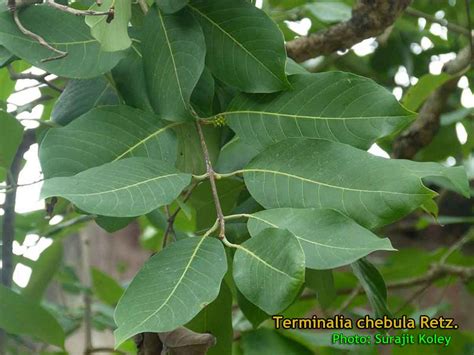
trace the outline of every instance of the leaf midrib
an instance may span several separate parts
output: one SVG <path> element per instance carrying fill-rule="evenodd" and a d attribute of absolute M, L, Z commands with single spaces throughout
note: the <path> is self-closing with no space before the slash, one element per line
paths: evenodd
<path fill-rule="evenodd" d="M 140 327 L 157 314 L 161 309 L 167 305 L 169 301 L 176 291 L 181 284 L 186 274 L 191 267 L 191 265 L 193 261 L 196 256 L 199 249 L 206 238 L 205 237 L 201 237 L 201 239 L 197 245 L 184 269 L 181 275 L 176 284 L 172 290 L 169 295 L 158 309 L 151 314 L 140 323 L 136 326 L 133 328 L 136 329 Z"/>
<path fill-rule="evenodd" d="M 335 117 L 313 116 L 294 114 L 280 113 L 276 112 L 262 111 L 257 111 L 248 110 L 244 111 L 231 111 L 222 113 L 222 115 L 243 114 L 254 114 L 264 116 L 264 115 L 269 116 L 275 116 L 287 118 L 292 118 L 296 119 L 300 118 L 302 119 L 325 120 L 363 120 L 383 118 L 384 119 L 411 118 L 411 115 L 404 116 L 400 115 L 396 116 L 361 116 Z"/>
<path fill-rule="evenodd" d="M 193 6 L 189 4 L 187 6 L 191 8 L 192 10 L 196 12 L 208 21 L 214 26 L 216 27 L 229 38 L 239 47 L 259 64 L 276 79 L 277 79 L 278 82 L 282 83 L 283 81 L 277 76 L 263 63 L 256 57 L 245 47 L 238 41 L 226 31 L 218 24 L 210 18 Z"/>
<path fill-rule="evenodd" d="M 146 137 L 138 142 L 134 145 L 130 147 L 124 152 L 112 160 L 112 161 L 116 161 L 122 158 L 140 146 L 144 144 L 149 140 L 155 137 L 168 129 L 181 124 L 181 122 L 178 122 L 162 127 Z"/>
<path fill-rule="evenodd" d="M 158 14 L 160 19 L 160 23 L 162 27 L 167 45 L 170 55 L 176 79 L 178 85 L 178 89 L 180 94 L 181 101 L 182 101 L 185 107 L 187 107 L 187 104 L 182 91 L 181 84 L 178 73 L 173 51 L 171 45 L 168 35 L 167 30 L 165 26 L 163 18 L 160 10 L 158 10 Z"/>
<path fill-rule="evenodd" d="M 299 281 L 300 280 L 290 275 L 268 263 L 257 255 L 242 245 L 236 245 L 235 247 L 243 251 L 272 270 L 277 272 L 293 280 L 295 280 Z"/>
<path fill-rule="evenodd" d="M 238 171 L 240 173 L 253 172 L 268 173 L 285 176 L 314 184 L 342 190 L 367 193 L 382 193 L 398 195 L 419 196 L 424 196 L 430 194 L 420 193 L 408 193 L 391 191 L 377 190 L 371 190 L 357 189 L 339 186 L 333 185 L 310 179 L 296 175 L 282 172 L 281 171 L 264 169 L 252 168 L 246 168 Z"/>
<path fill-rule="evenodd" d="M 98 192 L 92 193 L 70 194 L 72 193 L 64 194 L 64 196 L 75 196 L 79 197 L 84 196 L 94 196 L 106 194 L 110 193 L 114 193 L 118 191 L 124 190 L 142 185 L 152 181 L 154 181 L 173 176 L 178 176 L 181 174 L 175 173 L 171 174 L 163 175 L 155 177 L 129 185 L 125 186 L 115 189 Z M 64 179 L 61 177 L 57 178 L 55 179 Z M 68 178 L 63 178 L 66 179 L 70 179 Z"/>
<path fill-rule="evenodd" d="M 289 232 L 293 234 L 298 239 L 302 240 L 311 244 L 313 244 L 330 249 L 334 249 L 352 251 L 359 251 L 373 250 L 373 248 L 348 248 L 336 246 L 333 246 L 309 240 L 300 236 L 289 230 Z M 273 223 L 269 221 L 264 219 L 264 218 L 253 215 L 249 215 L 249 218 L 253 218 L 269 225 L 276 228 L 281 229 L 282 229 L 282 227 L 274 224 Z"/>

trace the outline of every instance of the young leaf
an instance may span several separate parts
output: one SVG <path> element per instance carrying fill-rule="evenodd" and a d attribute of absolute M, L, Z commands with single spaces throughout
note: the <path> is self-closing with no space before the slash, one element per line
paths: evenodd
<path fill-rule="evenodd" d="M 137 156 L 142 156 L 174 163 L 176 158 L 177 144 L 174 133 L 171 128 L 177 124 L 166 124 L 153 114 L 122 105 L 101 107 L 91 110 L 65 127 L 49 130 L 41 144 L 39 156 L 42 166 L 43 172 L 47 178 L 61 176 L 68 176 L 76 174 L 87 169 L 128 157 Z"/>
<path fill-rule="evenodd" d="M 335 209 L 353 219 L 358 223 L 370 229 L 390 223 L 400 218 L 431 200 L 437 194 L 422 184 L 422 177 L 440 176 L 461 193 L 468 197 L 469 189 L 464 167 L 447 168 L 439 164 L 384 159 L 347 145 L 320 139 L 289 139 L 271 146 L 259 155 L 243 170 L 246 186 L 255 200 L 267 209 L 284 207 L 303 208 L 314 207 Z"/>
<path fill-rule="evenodd" d="M 363 287 L 377 319 L 385 316 L 391 316 L 390 312 L 387 307 L 387 289 L 383 277 L 375 267 L 371 263 L 364 259 L 361 259 L 351 265 L 354 273 Z"/>
<path fill-rule="evenodd" d="M 54 196 L 63 197 L 71 201 L 80 209 L 88 213 L 114 217 L 132 217 L 145 214 L 161 206 L 171 203 L 190 182 L 192 176 L 180 172 L 165 162 L 148 158 L 134 157 L 117 161 L 86 170 L 76 175 L 68 177 L 55 177 L 45 181 L 41 193 L 42 199 Z"/>
<path fill-rule="evenodd" d="M 92 79 L 76 80 L 70 80 L 54 105 L 51 115 L 51 120 L 60 125 L 64 126 L 68 124 L 78 117 L 84 114 L 95 107 L 105 105 L 116 105 L 120 104 L 120 100 L 115 90 L 107 79 L 103 75 Z"/>
<path fill-rule="evenodd" d="M 18 120 L 4 111 L 0 109 L 0 182 L 6 178 L 6 171 L 9 170 L 17 150 L 21 142 L 23 134 L 23 127 Z"/>
<path fill-rule="evenodd" d="M 186 9 L 176 14 L 165 15 L 155 8 L 151 8 L 145 22 L 144 29 L 144 38 L 142 42 L 142 49 L 145 77 L 151 103 L 154 109 L 164 119 L 172 121 L 180 121 L 192 119 L 190 112 L 190 97 L 204 69 L 205 51 L 205 43 L 202 31 L 198 23 Z"/>
<path fill-rule="evenodd" d="M 251 215 L 248 221 L 248 230 L 253 237 L 266 228 L 275 228 L 286 229 L 295 235 L 304 251 L 306 267 L 312 269 L 330 269 L 349 264 L 377 250 L 394 250 L 389 239 L 378 237 L 370 231 L 362 227 L 349 218 L 338 211 L 326 209 L 305 209 L 281 208 L 261 211 Z"/>
<path fill-rule="evenodd" d="M 285 72 L 286 56 L 283 37 L 275 23 L 262 11 L 245 0 L 192 0 L 188 6 L 202 25 L 206 39 L 207 51 L 206 62 L 213 74 L 220 80 L 245 92 L 273 92 L 283 90 L 289 87 Z"/>
<path fill-rule="evenodd" d="M 414 86 L 410 87 L 403 98 L 402 102 L 404 106 L 411 110 L 416 111 L 432 92 L 449 80 L 453 77 L 446 73 L 442 73 L 439 75 L 427 74 L 420 78 L 420 79 Z"/>
<path fill-rule="evenodd" d="M 121 285 L 110 276 L 98 269 L 93 267 L 92 269 L 91 267 L 92 284 L 94 295 L 103 302 L 112 306 L 115 306 L 118 302 L 124 291 Z"/>
<path fill-rule="evenodd" d="M 55 318 L 41 306 L 16 293 L 0 284 L 0 327 L 10 334 L 26 335 L 34 337 L 46 343 L 62 347 L 64 346 L 65 333 Z"/>
<path fill-rule="evenodd" d="M 304 254 L 298 241 L 289 231 L 270 228 L 263 231 L 254 237 L 239 245 L 234 257 L 233 274 L 236 286 L 245 297 L 266 312 L 270 314 L 275 314 L 283 310 L 291 304 L 298 293 L 304 280 Z M 256 287 L 256 285 L 265 285 L 265 287 Z"/>
<path fill-rule="evenodd" d="M 10 12 L 0 13 L 0 43 L 17 56 L 27 61 L 36 67 L 59 76 L 70 78 L 92 78 L 104 73 L 114 67 L 123 56 L 123 52 L 105 52 L 100 48 L 100 43 L 90 35 L 90 31 L 83 18 L 62 12 L 46 5 L 36 5 L 25 8 L 19 15 L 22 23 L 29 30 L 41 36 L 51 45 L 60 50 L 67 51 L 67 56 L 63 58 L 45 62 L 41 60 L 57 55 L 57 54 L 41 46 L 36 40 L 21 33 L 13 20 Z"/>
<path fill-rule="evenodd" d="M 188 322 L 201 310 L 218 296 L 222 279 L 227 269 L 226 256 L 223 246 L 217 239 L 193 237 L 181 240 L 174 243 L 149 259 L 134 279 L 119 302 L 115 314 L 115 318 L 118 328 L 115 332 L 116 344 L 120 344 L 128 338 L 142 332 L 163 332 L 170 331 Z"/>
<path fill-rule="evenodd" d="M 107 21 L 107 16 L 86 16 L 85 22 L 90 27 L 92 36 L 100 42 L 102 50 L 106 52 L 120 51 L 129 48 L 132 42 L 128 34 L 128 26 L 131 16 L 131 0 L 121 0 L 117 1 L 113 0 L 105 0 L 100 4 L 94 3 L 90 8 L 90 10 L 97 11 L 103 11 L 114 5 L 114 19 L 110 22 Z"/>
<path fill-rule="evenodd" d="M 37 261 L 33 264 L 31 276 L 26 287 L 22 289 L 21 295 L 33 301 L 39 303 L 41 302 L 43 295 L 51 280 L 54 276 L 62 263 L 63 257 L 63 244 L 61 240 L 55 240 L 47 249 L 43 251 Z"/>
<path fill-rule="evenodd" d="M 230 127 L 247 143 L 260 149 L 287 138 L 323 138 L 333 141 L 341 142 L 364 149 L 369 148 L 374 141 L 401 129 L 414 119 L 415 115 L 402 107 L 391 93 L 371 80 L 348 73 L 336 72 L 313 74 L 299 74 L 289 77 L 293 90 L 272 94 L 240 94 L 232 102 L 224 115 Z"/>
<path fill-rule="evenodd" d="M 180 10 L 185 6 L 186 6 L 189 1 L 190 0 L 156 0 L 156 2 L 158 6 L 164 13 L 168 14 L 170 13 L 174 13 Z"/>

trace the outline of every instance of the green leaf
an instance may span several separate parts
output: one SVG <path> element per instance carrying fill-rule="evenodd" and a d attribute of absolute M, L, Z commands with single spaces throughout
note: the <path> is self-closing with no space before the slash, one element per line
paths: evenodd
<path fill-rule="evenodd" d="M 255 147 L 246 143 L 238 137 L 234 137 L 233 139 L 223 146 L 219 155 L 217 163 L 215 167 L 217 172 L 218 171 L 222 173 L 227 173 L 235 171 L 241 169 L 249 163 L 259 152 Z"/>
<path fill-rule="evenodd" d="M 51 45 L 60 50 L 67 51 L 68 55 L 61 59 L 44 62 L 42 60 L 58 55 L 43 47 L 34 39 L 22 34 L 14 22 L 10 12 L 0 13 L 0 43 L 15 55 L 27 61 L 33 65 L 46 71 L 60 76 L 72 78 L 92 78 L 104 73 L 114 67 L 123 56 L 123 52 L 105 52 L 101 50 L 99 42 L 90 35 L 90 31 L 82 18 L 57 10 L 46 5 L 28 6 L 19 14 L 22 24 L 31 31 L 41 36 Z"/>
<path fill-rule="evenodd" d="M 275 314 L 283 310 L 291 304 L 298 293 L 304 280 L 304 254 L 297 239 L 288 231 L 273 228 L 269 228 L 238 246 L 234 257 L 233 276 L 237 287 L 247 299 L 269 314 Z M 265 287 L 257 287 L 257 285 L 265 285 Z"/>
<path fill-rule="evenodd" d="M 47 178 L 61 176 L 67 176 L 76 174 L 87 169 L 128 157 L 141 156 L 162 160 L 173 164 L 176 159 L 177 144 L 174 133 L 171 129 L 177 124 L 164 124 L 156 115 L 126 106 L 107 106 L 93 109 L 63 128 L 50 129 L 42 141 L 39 154 L 43 172 Z"/>
<path fill-rule="evenodd" d="M 120 344 L 128 338 L 142 332 L 163 332 L 170 331 L 194 318 L 201 310 L 218 296 L 222 279 L 227 271 L 226 255 L 222 244 L 216 238 L 201 238 L 195 237 L 177 241 L 149 259 L 134 279 L 121 299 L 116 309 L 115 318 L 118 328 L 115 332 L 116 344 Z"/>
<path fill-rule="evenodd" d="M 446 82 L 452 78 L 452 76 L 446 73 L 442 73 L 439 75 L 427 74 L 421 77 L 417 83 L 408 90 L 403 98 L 402 102 L 405 107 L 410 110 L 415 111 L 419 108 L 424 101 L 428 98 L 431 93 Z"/>
<path fill-rule="evenodd" d="M 303 209 L 281 208 L 261 211 L 249 216 L 248 227 L 250 233 L 253 237 L 266 228 L 275 228 L 286 229 L 296 236 L 305 254 L 306 267 L 313 269 L 330 269 L 349 264 L 372 252 L 379 250 L 394 250 L 389 239 L 378 237 L 370 231 L 362 227 L 349 218 L 337 211 L 326 209 Z"/>
<path fill-rule="evenodd" d="M 127 105 L 147 111 L 153 112 L 153 110 L 148 95 L 145 82 L 145 78 L 142 55 L 140 46 L 133 42 L 131 48 L 126 52 L 126 56 L 113 68 L 112 73 L 115 84 L 117 89 L 120 93 Z"/>
<path fill-rule="evenodd" d="M 421 179 L 425 177 L 440 176 L 465 196 L 470 196 L 464 167 L 448 168 L 436 163 L 420 163 L 402 160 L 391 160 L 378 157 L 344 144 L 318 139 L 289 139 L 271 146 L 254 159 L 246 168 L 242 170 L 247 188 L 256 201 L 267 209 L 284 207 L 303 208 L 310 208 L 314 207 L 335 209 L 353 219 L 358 223 L 370 229 L 395 221 L 432 200 L 436 193 L 424 186 Z"/>
<path fill-rule="evenodd" d="M 361 259 L 351 265 L 354 273 L 357 277 L 365 292 L 373 310 L 376 318 L 381 318 L 385 315 L 389 317 L 391 314 L 387 307 L 387 289 L 383 278 L 379 271 L 371 263 L 364 259 Z"/>
<path fill-rule="evenodd" d="M 95 267 L 91 268 L 92 284 L 92 289 L 96 297 L 103 302 L 112 306 L 115 306 L 118 302 L 124 291 L 121 285 L 111 277 Z"/>
<path fill-rule="evenodd" d="M 205 67 L 204 70 L 192 94 L 191 99 L 192 105 L 193 107 L 200 117 L 207 117 L 212 116 L 214 103 L 215 89 L 215 82 L 210 71 Z"/>
<path fill-rule="evenodd" d="M 78 117 L 94 108 L 98 106 L 119 104 L 120 100 L 115 90 L 107 79 L 103 75 L 92 79 L 76 80 L 70 80 L 54 105 L 51 115 L 51 120 L 60 125 L 64 126 L 68 124 Z"/>
<path fill-rule="evenodd" d="M 143 71 L 143 65 L 141 56 L 134 51 L 130 51 L 128 56 L 121 61 L 112 71 L 117 90 L 119 91 L 124 101 L 128 106 L 143 110 L 147 112 L 153 112 L 153 109 L 147 94 L 145 86 L 145 77 Z"/>
<path fill-rule="evenodd" d="M 145 78 L 151 103 L 155 111 L 164 119 L 172 121 L 180 121 L 192 119 L 190 112 L 190 97 L 204 69 L 205 51 L 205 43 L 201 28 L 195 19 L 186 9 L 177 14 L 165 15 L 155 8 L 151 8 L 145 22 L 144 29 L 144 38 L 142 42 L 142 49 Z"/>
<path fill-rule="evenodd" d="M 98 226 L 110 233 L 113 233 L 123 229 L 131 223 L 134 219 L 132 216 L 132 218 L 128 217 L 124 218 L 109 217 L 103 216 L 97 216 L 97 218 L 95 218 L 95 222 L 96 222 Z"/>
<path fill-rule="evenodd" d="M 291 355 L 307 355 L 314 354 L 304 346 L 288 338 L 281 335 L 276 331 L 271 329 L 262 328 L 248 332 L 242 333 L 241 345 L 245 355 L 274 355 L 278 354 Z"/>
<path fill-rule="evenodd" d="M 189 1 L 190 0 L 156 0 L 156 2 L 159 8 L 165 13 L 174 13 L 180 10 L 185 6 L 186 6 Z"/>
<path fill-rule="evenodd" d="M 300 6 L 307 2 L 307 0 L 268 0 L 269 3 L 272 7 L 280 9 L 289 9 Z"/>
<path fill-rule="evenodd" d="M 220 292 L 217 298 L 203 309 L 193 320 L 186 325 L 187 328 L 199 333 L 210 333 L 217 338 L 216 345 L 210 348 L 206 354 L 209 355 L 214 355 L 231 354 L 232 352 L 233 333 L 232 322 L 232 294 L 229 288 L 225 282 L 222 282 Z"/>
<path fill-rule="evenodd" d="M 2 84 L 0 87 L 0 99 L 2 103 L 6 101 L 8 98 L 13 92 L 15 85 L 15 81 L 11 80 L 8 72 L 7 68 L 1 68 L 0 71 L 0 81 Z M 6 108 L 7 107 L 2 107 L 2 110 L 6 110 Z M 6 106 L 6 102 L 5 105 Z"/>
<path fill-rule="evenodd" d="M 176 134 L 178 141 L 178 156 L 176 164 L 177 168 L 181 171 L 196 174 L 202 174 L 206 172 L 206 168 L 199 137 L 194 123 L 185 123 L 175 127 Z M 210 126 L 203 126 L 203 132 L 208 149 L 211 162 L 214 165 L 217 159 L 219 153 L 221 140 L 221 131 Z"/>
<path fill-rule="evenodd" d="M 327 309 L 337 297 L 334 282 L 333 274 L 331 270 L 319 270 L 307 269 L 305 273 L 305 283 L 307 287 L 316 292 L 316 296 L 319 303 L 323 309 Z"/>
<path fill-rule="evenodd" d="M 2 46 L 0 46 L 0 68 L 2 68 L 13 61 L 15 58 L 15 56 L 4 47 Z"/>
<path fill-rule="evenodd" d="M 0 168 L 4 168 L 4 171 L 8 171 L 13 161 L 14 157 L 21 142 L 23 135 L 23 127 L 18 120 L 4 111 L 0 109 Z M 5 177 L 0 171 L 0 181 L 2 181 Z"/>
<path fill-rule="evenodd" d="M 261 309 L 258 306 L 246 299 L 244 295 L 238 290 L 236 290 L 237 300 L 240 309 L 249 322 L 250 322 L 255 330 L 261 323 L 271 317 Z"/>
<path fill-rule="evenodd" d="M 307 74 L 308 72 L 303 66 L 297 63 L 292 59 L 291 58 L 287 58 L 286 67 L 286 72 L 288 75 L 301 74 Z"/>
<path fill-rule="evenodd" d="M 245 92 L 273 92 L 283 90 L 289 87 L 285 72 L 286 56 L 283 37 L 278 28 L 265 13 L 244 0 L 192 0 L 188 6 L 201 24 L 206 38 L 207 52 L 206 63 L 215 76 L 220 80 Z"/>
<path fill-rule="evenodd" d="M 199 185 L 193 192 L 189 201 L 192 206 L 197 210 L 197 229 L 200 230 L 213 225 L 216 219 L 214 200 L 213 200 L 210 183 L 207 181 Z M 216 181 L 216 185 L 222 209 L 224 214 L 229 214 L 236 205 L 238 197 L 243 190 L 244 186 L 241 180 L 233 179 L 224 179 Z"/>
<path fill-rule="evenodd" d="M 351 74 L 339 72 L 329 72 L 316 74 L 297 74 L 289 78 L 293 90 L 272 94 L 262 94 L 258 95 L 240 94 L 231 102 L 228 112 L 224 113 L 229 126 L 247 143 L 260 149 L 287 138 L 321 138 L 346 143 L 366 150 L 376 140 L 403 128 L 416 117 L 402 107 L 391 93 L 371 80 Z"/>
<path fill-rule="evenodd" d="M 41 300 L 45 291 L 61 264 L 63 256 L 63 245 L 60 240 L 56 240 L 45 250 L 41 254 L 37 261 L 32 265 L 32 273 L 26 287 L 21 292 L 22 295 L 28 298 L 32 301 L 39 303 Z"/>
<path fill-rule="evenodd" d="M 346 21 L 350 19 L 352 10 L 350 6 L 344 3 L 340 2 L 315 2 L 315 3 L 306 4 L 306 8 L 319 20 L 325 23 L 330 23 Z"/>
<path fill-rule="evenodd" d="M 27 335 L 38 339 L 46 343 L 62 347 L 64 346 L 65 333 L 54 317 L 43 308 L 37 304 L 18 294 L 2 285 L 0 285 L 0 328 L 4 329 L 8 333 L 20 335 Z"/>
<path fill-rule="evenodd" d="M 78 208 L 89 213 L 115 217 L 132 217 L 145 214 L 161 206 L 171 203 L 190 182 L 192 176 L 179 172 L 167 163 L 163 161 L 147 158 L 136 157 L 124 159 L 86 170 L 76 175 L 69 177 L 58 177 L 49 179 L 44 182 L 41 194 L 42 198 L 46 198 L 54 196 L 63 197 L 74 203 Z"/>
<path fill-rule="evenodd" d="M 100 42 L 102 50 L 106 52 L 120 51 L 129 48 L 132 42 L 128 34 L 128 27 L 131 16 L 131 0 L 121 0 L 117 1 L 113 0 L 105 0 L 100 4 L 94 3 L 89 9 L 93 11 L 105 11 L 114 5 L 114 17 L 111 22 L 107 22 L 107 16 L 86 16 L 85 20 L 86 24 L 90 27 L 92 36 Z"/>

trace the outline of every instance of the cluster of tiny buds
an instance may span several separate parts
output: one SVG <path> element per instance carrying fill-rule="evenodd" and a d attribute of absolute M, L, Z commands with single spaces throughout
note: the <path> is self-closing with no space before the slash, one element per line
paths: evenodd
<path fill-rule="evenodd" d="M 217 115 L 212 121 L 213 125 L 216 127 L 221 127 L 226 125 L 226 120 L 224 116 L 222 115 Z"/>

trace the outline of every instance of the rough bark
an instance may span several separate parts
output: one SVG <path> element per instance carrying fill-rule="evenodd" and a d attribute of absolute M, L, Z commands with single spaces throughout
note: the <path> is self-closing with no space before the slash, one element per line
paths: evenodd
<path fill-rule="evenodd" d="M 327 55 L 339 50 L 347 49 L 365 39 L 379 35 L 383 33 L 385 29 L 392 25 L 398 17 L 409 4 L 411 0 L 360 0 L 352 12 L 352 17 L 348 21 L 340 23 L 329 28 L 306 37 L 298 38 L 287 43 L 287 47 L 288 56 L 298 62 L 302 62 L 309 59 L 322 55 Z"/>
<path fill-rule="evenodd" d="M 431 142 L 438 131 L 440 126 L 440 118 L 445 109 L 449 96 L 455 91 L 457 82 L 459 77 L 470 64 L 471 58 L 470 46 L 467 46 L 459 52 L 456 58 L 449 62 L 444 66 L 443 71 L 453 76 L 453 79 L 447 82 L 433 92 L 425 102 L 419 112 L 419 115 L 416 121 L 395 140 L 392 154 L 393 158 L 409 159 L 413 158 L 420 149 L 426 146 Z"/>

